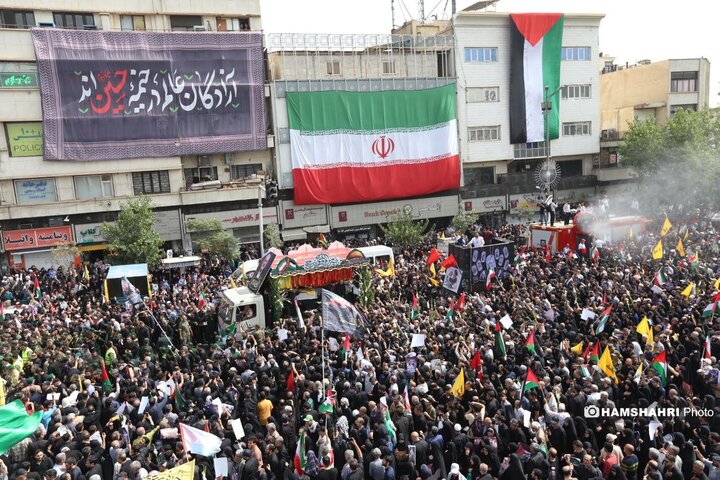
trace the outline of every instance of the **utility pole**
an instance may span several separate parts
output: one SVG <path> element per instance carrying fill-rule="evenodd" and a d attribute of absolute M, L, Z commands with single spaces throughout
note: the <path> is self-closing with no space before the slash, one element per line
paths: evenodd
<path fill-rule="evenodd" d="M 419 11 L 419 18 L 422 24 L 423 23 L 425 22 L 425 17 L 424 0 L 420 0 L 418 1 Z"/>

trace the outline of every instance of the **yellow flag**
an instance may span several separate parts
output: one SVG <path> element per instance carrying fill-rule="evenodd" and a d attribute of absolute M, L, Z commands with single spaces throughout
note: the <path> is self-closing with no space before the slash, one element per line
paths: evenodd
<path fill-rule="evenodd" d="M 571 346 L 571 351 L 572 351 L 578 354 L 578 355 L 582 354 L 583 350 L 584 342 L 582 341 L 581 340 L 578 344 L 572 347 Z"/>
<path fill-rule="evenodd" d="M 432 278 L 429 279 L 433 286 L 438 287 L 440 286 L 440 282 L 436 279 Z"/>
<path fill-rule="evenodd" d="M 651 344 L 649 345 L 654 345 L 654 342 L 652 326 L 649 323 L 647 317 L 643 317 L 643 319 L 639 323 L 636 328 L 636 332 L 647 337 L 646 343 Z"/>
<path fill-rule="evenodd" d="M 641 378 L 644 371 L 643 364 L 641 363 L 638 367 L 634 376 L 634 381 L 637 383 L 639 383 Z"/>
<path fill-rule="evenodd" d="M 230 285 L 232 289 L 236 289 L 237 287 L 237 286 L 233 278 L 231 276 L 230 278 Z"/>
<path fill-rule="evenodd" d="M 189 462 L 161 473 L 159 473 L 151 477 L 154 480 L 193 480 L 195 472 L 195 459 Z"/>
<path fill-rule="evenodd" d="M 652 258 L 655 260 L 662 259 L 663 257 L 663 247 L 662 240 L 660 240 L 652 250 Z"/>
<path fill-rule="evenodd" d="M 465 391 L 465 382 L 464 369 L 461 370 L 456 379 L 451 389 L 452 394 L 458 398 L 460 398 L 464 395 Z"/>
<path fill-rule="evenodd" d="M 599 368 L 609 377 L 613 379 L 616 384 L 619 382 L 611 356 L 609 349 L 609 346 L 606 346 L 604 351 L 598 362 Z"/>
<path fill-rule="evenodd" d="M 667 217 L 666 217 L 661 230 L 660 235 L 662 237 L 664 237 L 669 232 L 672 227 L 672 225 Z"/>
<path fill-rule="evenodd" d="M 88 268 L 86 263 L 86 265 L 84 265 L 84 278 L 87 282 L 88 281 L 90 280 L 90 276 Z"/>
<path fill-rule="evenodd" d="M 439 236 L 438 238 L 440 239 L 444 239 L 446 238 L 445 235 L 444 231 L 442 231 Z"/>
<path fill-rule="evenodd" d="M 676 250 L 681 257 L 685 257 L 685 254 L 684 247 L 682 239 L 679 239 L 676 248 Z"/>
<path fill-rule="evenodd" d="M 695 289 L 695 285 L 694 283 L 690 283 L 680 294 L 687 298 L 693 293 Z"/>
<path fill-rule="evenodd" d="M 394 276 L 395 274 L 394 266 L 394 262 L 391 260 L 388 265 L 388 266 L 387 270 L 375 269 L 375 272 L 379 274 L 381 277 L 385 277 Z"/>
<path fill-rule="evenodd" d="M 434 263 L 432 264 L 431 264 L 429 269 L 431 274 L 431 278 L 436 278 L 437 275 Z"/>
<path fill-rule="evenodd" d="M 0 378 L 0 406 L 4 406 L 6 402 L 5 381 L 1 376 Z"/>
<path fill-rule="evenodd" d="M 715 281 L 714 285 L 714 289 L 716 290 L 720 289 L 720 277 Z"/>

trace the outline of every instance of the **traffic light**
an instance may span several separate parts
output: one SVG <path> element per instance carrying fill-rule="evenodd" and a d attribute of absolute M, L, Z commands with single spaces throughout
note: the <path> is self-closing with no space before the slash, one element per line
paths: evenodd
<path fill-rule="evenodd" d="M 272 181 L 266 183 L 266 197 L 269 203 L 275 203 L 278 198 L 278 187 L 276 183 Z"/>

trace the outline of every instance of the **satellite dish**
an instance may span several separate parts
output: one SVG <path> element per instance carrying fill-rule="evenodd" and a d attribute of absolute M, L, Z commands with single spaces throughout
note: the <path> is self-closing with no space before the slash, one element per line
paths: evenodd
<path fill-rule="evenodd" d="M 551 190 L 557 183 L 561 176 L 561 171 L 559 165 L 553 159 L 542 163 L 536 170 L 534 175 L 535 177 L 536 185 L 547 191 Z"/>

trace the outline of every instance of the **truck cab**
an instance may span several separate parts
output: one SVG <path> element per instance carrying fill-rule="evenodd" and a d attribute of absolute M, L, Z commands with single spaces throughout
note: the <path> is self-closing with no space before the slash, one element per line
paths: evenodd
<path fill-rule="evenodd" d="M 220 331 L 236 323 L 238 332 L 251 332 L 266 328 L 265 309 L 264 300 L 263 296 L 255 294 L 246 287 L 239 287 L 223 291 L 219 311 Z"/>

